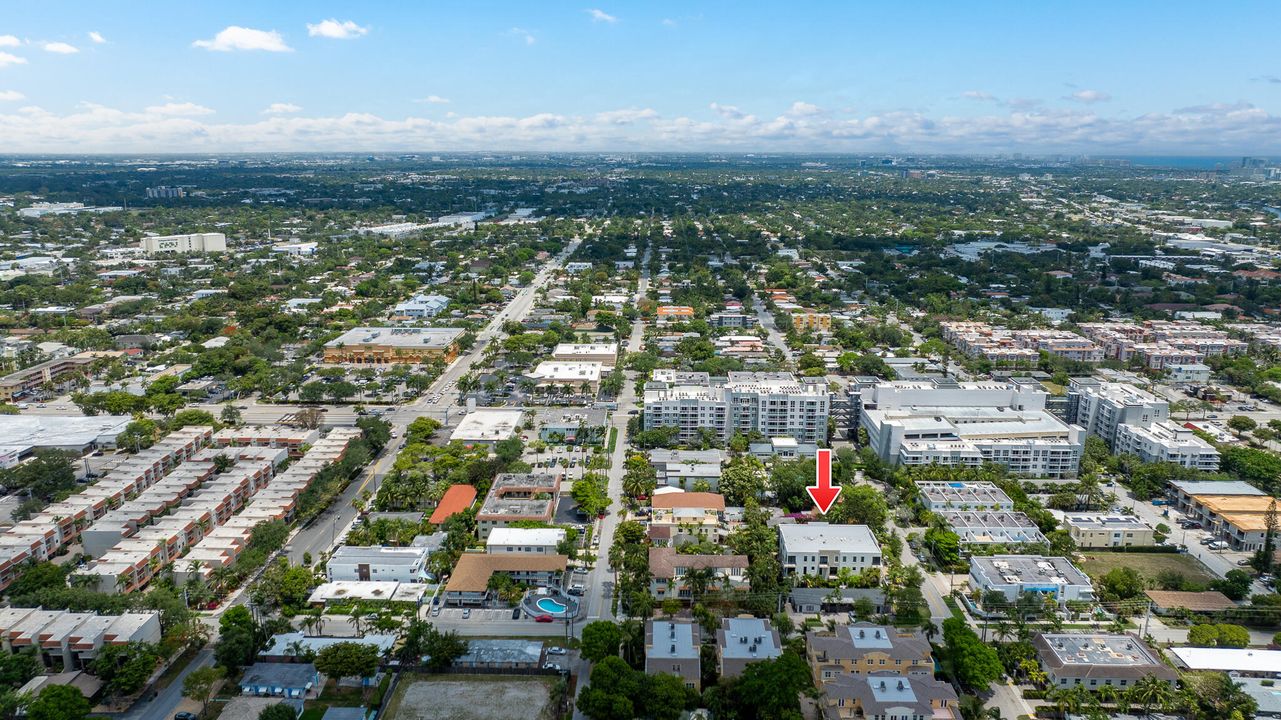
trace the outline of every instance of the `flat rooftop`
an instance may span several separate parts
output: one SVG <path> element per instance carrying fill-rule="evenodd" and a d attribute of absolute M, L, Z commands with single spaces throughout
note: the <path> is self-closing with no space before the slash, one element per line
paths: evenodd
<path fill-rule="evenodd" d="M 768 660 L 778 657 L 782 652 L 776 641 L 773 628 L 761 618 L 729 618 L 722 621 L 722 656 L 728 658 L 759 660 Z"/>
<path fill-rule="evenodd" d="M 1064 520 L 1066 524 L 1084 529 L 1099 530 L 1147 530 L 1151 528 L 1141 520 L 1135 517 L 1116 515 L 1109 515 L 1089 513 L 1065 513 Z"/>
<path fill-rule="evenodd" d="M 475 410 L 466 414 L 450 436 L 450 441 L 473 442 L 498 442 L 515 436 L 524 418 L 524 411 L 517 410 L 484 408 Z"/>
<path fill-rule="evenodd" d="M 651 621 L 649 638 L 651 642 L 646 649 L 646 657 L 656 659 L 695 659 L 700 657 L 700 649 L 695 646 L 693 625 L 689 621 L 655 620 Z"/>
<path fill-rule="evenodd" d="M 1048 653 L 1053 655 L 1059 666 L 1076 665 L 1098 666 L 1103 665 L 1123 666 L 1146 665 L 1162 666 L 1162 662 L 1149 647 L 1132 635 L 1122 634 L 1083 634 L 1063 633 L 1041 635 Z"/>
<path fill-rule="evenodd" d="M 787 524 L 779 525 L 780 538 L 789 553 L 800 553 L 838 550 L 842 552 L 865 552 L 880 553 L 880 547 L 870 529 L 864 525 L 833 525 L 828 523 L 813 522 L 804 524 Z"/>
<path fill-rule="evenodd" d="M 417 349 L 433 349 L 444 350 L 451 346 L 465 331 L 460 328 L 428 327 L 411 328 L 389 327 L 357 327 L 326 343 L 326 347 L 363 346 L 367 345 L 397 347 Z"/>
<path fill-rule="evenodd" d="M 999 555 L 995 556 L 975 556 L 971 558 L 971 567 L 980 569 L 986 577 L 995 584 L 1025 584 L 1052 583 L 1091 586 L 1089 578 L 1064 557 L 1050 557 L 1034 555 Z"/>

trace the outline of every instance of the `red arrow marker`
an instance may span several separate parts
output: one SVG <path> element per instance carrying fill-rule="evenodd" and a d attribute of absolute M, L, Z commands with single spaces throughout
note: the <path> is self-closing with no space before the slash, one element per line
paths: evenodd
<path fill-rule="evenodd" d="M 816 463 L 816 485 L 806 487 L 807 491 L 815 503 L 819 512 L 825 515 L 831 508 L 839 496 L 842 490 L 841 486 L 832 486 L 831 463 L 831 449 L 818 449 Z"/>

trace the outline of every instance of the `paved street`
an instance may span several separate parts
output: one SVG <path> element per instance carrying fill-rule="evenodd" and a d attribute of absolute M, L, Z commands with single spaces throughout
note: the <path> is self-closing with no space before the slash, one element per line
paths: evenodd
<path fill-rule="evenodd" d="M 760 324 L 767 332 L 768 342 L 780 350 L 789 362 L 794 360 L 793 353 L 786 343 L 785 337 L 778 329 L 773 316 L 759 299 L 755 297 L 753 304 Z"/>

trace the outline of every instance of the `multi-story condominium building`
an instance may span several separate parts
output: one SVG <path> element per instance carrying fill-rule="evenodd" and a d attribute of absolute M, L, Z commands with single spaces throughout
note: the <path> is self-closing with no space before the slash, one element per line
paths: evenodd
<path fill-rule="evenodd" d="M 196 233 L 194 234 L 144 237 L 140 242 L 139 246 L 145 254 L 150 255 L 166 253 L 201 253 L 226 252 L 226 236 L 222 233 Z"/>
<path fill-rule="evenodd" d="M 1240 353 L 1246 349 L 1247 343 L 1229 337 L 1224 331 L 1192 321 L 1147 321 L 1141 325 L 1115 322 L 1087 323 L 1081 325 L 1082 332 L 1101 345 L 1106 357 L 1124 361 L 1137 356 L 1151 369 L 1162 369 L 1172 365 L 1197 363 L 1209 356 Z"/>
<path fill-rule="evenodd" d="M 654 381 L 647 383 L 644 394 L 644 428 L 674 427 L 679 429 L 679 438 L 684 442 L 697 442 L 704 431 L 710 431 L 724 443 L 735 433 L 758 432 L 768 437 L 785 436 L 804 442 L 826 441 L 830 396 L 823 381 L 799 380 L 789 373 L 730 372 L 725 380 L 690 383 Z"/>
<path fill-rule="evenodd" d="M 810 310 L 802 310 L 804 311 L 793 312 L 791 316 L 795 330 L 800 333 L 819 331 L 830 331 L 832 326 L 832 318 L 830 314 L 817 312 Z"/>
<path fill-rule="evenodd" d="M 1028 555 L 998 555 L 994 556 L 975 556 L 971 558 L 970 580 L 973 587 L 984 592 L 993 591 L 1002 593 L 1011 603 L 1025 593 L 1036 593 L 1055 598 L 1060 605 L 1073 600 L 1092 601 L 1094 597 L 1090 579 L 1066 558 Z"/>
<path fill-rule="evenodd" d="M 1037 477 L 1071 477 L 1077 473 L 1085 437 L 1082 428 L 1064 423 L 1045 409 L 1046 393 L 1029 385 L 1009 382 L 960 383 L 936 380 L 927 382 L 907 381 L 881 383 L 860 390 L 860 426 L 867 430 L 870 447 L 885 463 L 915 465 L 936 464 L 974 466 L 991 461 L 1005 466 L 1013 473 Z"/>
<path fill-rule="evenodd" d="M 578 393 L 593 395 L 599 390 L 603 369 L 602 363 L 591 361 L 543 361 L 527 374 L 528 378 L 535 382 L 540 392 L 553 392 L 569 390 Z"/>
<path fill-rule="evenodd" d="M 553 586 L 559 583 L 567 567 L 568 558 L 564 555 L 501 553 L 496 554 L 462 553 L 444 589 L 445 604 L 452 606 L 483 606 L 492 598 L 494 591 L 490 589 L 490 579 L 496 573 L 502 573 L 519 583 L 539 587 Z"/>
<path fill-rule="evenodd" d="M 825 684 L 821 704 L 825 720 L 954 720 L 960 716 L 957 704 L 957 694 L 950 683 L 918 675 L 904 676 L 891 671 L 877 671 L 866 675 L 842 675 Z"/>
<path fill-rule="evenodd" d="M 393 310 L 395 314 L 413 318 L 432 318 L 436 316 L 446 308 L 450 302 L 449 298 L 441 295 L 419 294 L 394 306 Z"/>
<path fill-rule="evenodd" d="M 901 630 L 892 626 L 884 626 L 866 622 L 860 622 L 845 626 L 838 626 L 834 633 L 810 632 L 806 634 L 807 656 L 816 686 L 823 687 L 829 682 L 844 675 L 866 675 L 880 671 L 890 671 L 903 675 L 913 674 L 928 677 L 933 676 L 934 664 L 930 643 L 920 630 Z"/>
<path fill-rule="evenodd" d="M 1066 513 L 1064 519 L 1064 523 L 1076 545 L 1081 548 L 1096 548 L 1146 546 L 1155 545 L 1154 530 L 1144 522 L 1135 517 L 1089 513 Z"/>
<path fill-rule="evenodd" d="M 651 619 L 646 621 L 645 651 L 645 672 L 650 675 L 665 673 L 680 677 L 688 689 L 701 690 L 701 630 L 697 622 L 689 620 L 663 619 Z"/>
<path fill-rule="evenodd" d="M 1177 673 L 1165 663 L 1155 651 L 1136 636 L 1128 634 L 1117 635 L 1064 633 L 1055 634 L 1035 633 L 1032 642 L 1050 687 L 1061 688 L 1081 686 L 1092 691 L 1108 685 L 1124 689 L 1135 686 L 1142 678 L 1153 676 L 1174 687 L 1178 677 Z"/>
<path fill-rule="evenodd" d="M 752 314 L 725 312 L 720 312 L 709 315 L 708 322 L 711 326 L 719 328 L 748 328 L 755 327 L 758 323 L 758 319 L 756 315 Z"/>
<path fill-rule="evenodd" d="M 1281 512 L 1281 501 L 1266 495 L 1228 494 L 1214 494 L 1206 493 L 1191 496 L 1186 515 L 1198 521 L 1215 537 L 1228 543 L 1233 550 L 1252 552 L 1264 547 L 1267 531 L 1267 517 L 1270 512 Z"/>
<path fill-rule="evenodd" d="M 523 521 L 534 521 L 550 523 L 554 515 L 557 497 L 560 485 L 560 475 L 549 474 L 503 473 L 496 477 L 485 500 L 476 515 L 478 534 L 481 540 L 486 540 L 492 530 Z"/>
<path fill-rule="evenodd" d="M 1074 378 L 1069 386 L 1069 421 L 1083 427 L 1088 433 L 1099 436 L 1107 442 L 1110 447 L 1114 447 L 1118 426 L 1125 424 L 1144 427 L 1169 419 L 1169 406 L 1167 402 L 1148 392 L 1127 384 L 1106 382 L 1083 378 Z"/>
<path fill-rule="evenodd" d="M 1193 516 L 1192 519 L 1200 520 L 1194 511 L 1199 496 L 1266 496 L 1259 489 L 1243 481 L 1199 480 L 1176 480 L 1170 482 L 1168 492 L 1175 506 L 1180 512 Z"/>
<path fill-rule="evenodd" d="M 722 495 L 710 492 L 670 492 L 655 493 L 651 499 L 652 513 L 650 520 L 650 527 L 667 527 L 673 533 L 679 532 L 703 539 L 719 540 L 721 534 L 723 517 L 725 510 L 725 501 Z"/>
<path fill-rule="evenodd" d="M 326 343 L 324 349 L 324 361 L 329 363 L 384 364 L 419 363 L 434 359 L 441 359 L 447 362 L 452 361 L 457 353 L 457 342 L 464 332 L 462 328 L 440 328 L 436 327 L 402 328 L 357 327 Z"/>
<path fill-rule="evenodd" d="M 1212 374 L 1211 368 L 1201 363 L 1192 363 L 1188 364 L 1175 364 L 1167 365 L 1164 369 L 1169 372 L 1169 382 L 1180 385 L 1203 385 L 1209 382 Z"/>
<path fill-rule="evenodd" d="M 427 571 L 428 549 L 416 547 L 366 547 L 345 545 L 339 547 L 326 564 L 325 570 L 328 581 L 393 581 L 410 583 L 423 581 Z"/>
<path fill-rule="evenodd" d="M 1013 501 L 1005 492 L 991 482 L 923 482 L 916 485 L 925 509 L 935 512 L 950 510 L 996 510 L 1013 511 Z"/>
<path fill-rule="evenodd" d="M 879 544 L 869 528 L 863 525 L 832 525 L 820 521 L 803 524 L 784 524 L 779 526 L 780 559 L 784 576 L 799 576 L 836 577 L 842 569 L 857 573 L 870 568 L 879 568 L 882 563 L 882 553 Z"/>
<path fill-rule="evenodd" d="M 1215 447 L 1196 435 L 1194 431 L 1170 421 L 1158 421 L 1147 426 L 1124 424 L 1117 427 L 1112 449 L 1118 454 L 1135 454 L 1145 462 L 1174 463 L 1184 467 L 1207 471 L 1215 471 L 1219 468 L 1220 455 Z"/>
<path fill-rule="evenodd" d="M 687 600 L 693 599 L 695 588 L 689 579 L 690 572 L 697 571 L 703 575 L 703 592 L 725 589 L 742 589 L 748 586 L 747 576 L 748 558 L 743 555 L 714 555 L 681 553 L 670 547 L 650 547 L 649 552 L 649 563 L 651 575 L 650 593 L 659 599 L 671 598 Z"/>
<path fill-rule="evenodd" d="M 780 634 L 766 620 L 759 618 L 736 617 L 722 619 L 717 635 L 719 675 L 723 678 L 730 678 L 739 676 L 749 663 L 767 661 L 778 657 L 782 654 Z"/>

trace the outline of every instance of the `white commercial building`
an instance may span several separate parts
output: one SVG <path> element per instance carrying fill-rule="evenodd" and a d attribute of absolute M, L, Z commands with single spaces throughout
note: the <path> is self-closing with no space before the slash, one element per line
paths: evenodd
<path fill-rule="evenodd" d="M 406 301 L 397 304 L 393 309 L 395 314 L 416 318 L 434 318 L 450 304 L 450 298 L 440 295 L 419 294 Z"/>
<path fill-rule="evenodd" d="M 687 377 L 672 383 L 653 381 L 646 385 L 644 393 L 644 428 L 676 427 L 682 442 L 690 443 L 700 440 L 704 429 L 712 431 L 721 442 L 727 442 L 735 432 L 746 434 L 755 431 L 767 437 L 792 437 L 801 442 L 826 441 L 831 398 L 822 378 L 798 380 L 789 373 L 730 372 L 725 380 Z"/>
<path fill-rule="evenodd" d="M 552 354 L 552 359 L 560 361 L 593 362 L 600 363 L 606 370 L 612 370 L 617 363 L 618 343 L 601 343 L 579 344 L 563 343 L 557 345 Z"/>
<path fill-rule="evenodd" d="M 1168 365 L 1164 368 L 1169 372 L 1169 381 L 1175 384 L 1184 384 L 1203 385 L 1209 383 L 1212 372 L 1209 366 L 1199 363 L 1183 364 Z"/>
<path fill-rule="evenodd" d="M 882 554 L 880 546 L 870 529 L 864 525 L 833 525 L 821 522 L 802 524 L 784 524 L 779 526 L 780 559 L 785 576 L 799 576 L 836 577 L 843 568 L 855 573 L 882 566 Z"/>
<path fill-rule="evenodd" d="M 566 530 L 558 528 L 526 528 L 498 527 L 491 530 L 486 541 L 486 552 L 492 554 L 502 554 L 507 553 L 557 555 L 557 547 L 566 539 Z"/>
<path fill-rule="evenodd" d="M 560 388 L 569 388 L 575 391 L 593 394 L 599 389 L 603 366 L 598 362 L 545 361 L 538 364 L 535 369 L 528 373 L 528 377 L 536 382 L 540 389 Z"/>
<path fill-rule="evenodd" d="M 859 425 L 867 431 L 870 447 L 884 461 L 892 464 L 917 465 L 936 464 L 978 467 L 985 462 L 1000 463 L 1016 474 L 1038 477 L 1071 477 L 1077 473 L 1084 442 L 1084 431 L 1078 426 L 1066 424 L 1045 409 L 1046 392 L 1022 384 L 994 382 L 958 383 L 946 381 L 902 381 L 877 384 L 863 391 Z"/>
<path fill-rule="evenodd" d="M 1028 555 L 998 555 L 994 556 L 975 556 L 971 558 L 970 580 L 974 588 L 984 592 L 995 591 L 1002 593 L 1009 601 L 1014 602 L 1024 593 L 1044 594 L 1055 598 L 1061 605 L 1069 601 L 1094 601 L 1093 590 L 1089 578 L 1066 558 Z"/>
<path fill-rule="evenodd" d="M 1208 471 L 1216 471 L 1219 466 L 1219 453 L 1215 447 L 1196 435 L 1194 431 L 1170 421 L 1162 421 L 1146 426 L 1123 424 L 1117 427 L 1113 448 L 1117 454 L 1135 454 L 1145 462 L 1172 463 L 1185 467 Z"/>
<path fill-rule="evenodd" d="M 329 581 L 371 581 L 422 582 L 425 578 L 429 553 L 427 548 L 413 547 L 365 547 L 344 545 L 337 549 L 326 564 L 326 576 Z"/>
<path fill-rule="evenodd" d="M 524 411 L 495 408 L 485 408 L 473 411 L 467 414 L 451 434 L 450 441 L 457 441 L 468 445 L 495 444 L 515 436 L 524 418 Z"/>
<path fill-rule="evenodd" d="M 200 253 L 223 252 L 227 251 L 226 236 L 222 233 L 194 233 L 178 235 L 144 237 L 140 242 L 140 248 L 148 255 L 172 253 Z"/>

